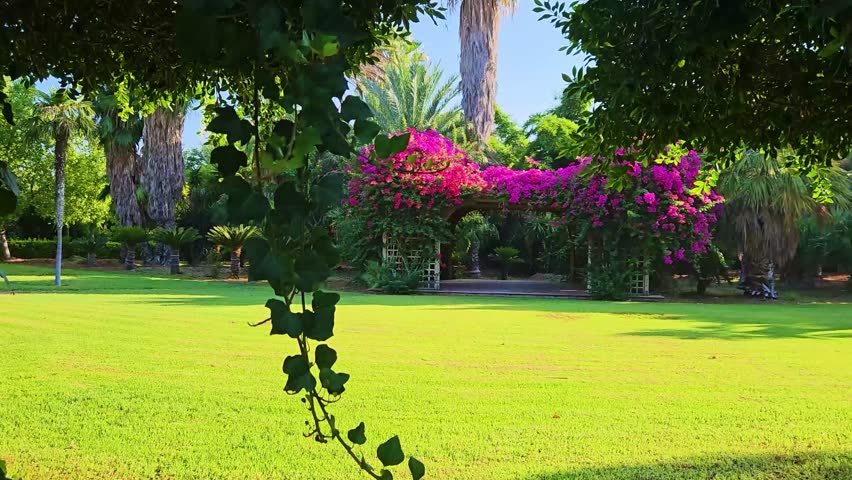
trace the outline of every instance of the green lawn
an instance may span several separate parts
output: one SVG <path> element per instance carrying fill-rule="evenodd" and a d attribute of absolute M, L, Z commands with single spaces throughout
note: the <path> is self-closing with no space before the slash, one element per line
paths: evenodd
<path fill-rule="evenodd" d="M 852 304 L 783 305 L 760 303 L 742 305 L 656 304 L 488 298 L 400 297 L 344 294 L 333 344 L 340 354 L 337 367 L 352 374 L 344 399 L 333 407 L 345 428 L 366 421 L 370 456 L 380 441 L 397 432 L 406 451 L 426 462 L 428 479 L 852 479 Z M 66 286 L 54 291 L 48 269 L 2 264 L 19 293 L 0 296 L 0 458 L 7 460 L 12 475 L 26 480 L 107 478 L 224 479 L 361 479 L 338 445 L 319 445 L 301 436 L 307 415 L 297 398 L 285 395 L 281 361 L 296 348 L 291 339 L 269 336 L 267 327 L 249 328 L 245 322 L 265 319 L 268 289 L 260 285 L 178 280 L 120 273 L 67 271 Z"/>

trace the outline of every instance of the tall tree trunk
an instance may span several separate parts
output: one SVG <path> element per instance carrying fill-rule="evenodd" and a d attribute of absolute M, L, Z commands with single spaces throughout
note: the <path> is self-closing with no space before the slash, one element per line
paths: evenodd
<path fill-rule="evenodd" d="M 140 180 L 147 195 L 146 212 L 149 219 L 157 226 L 170 229 L 175 227 L 175 204 L 181 197 L 185 181 L 185 175 L 181 141 L 183 131 L 184 113 L 181 107 L 171 111 L 160 106 L 153 113 L 145 118 L 143 127 L 144 159 Z M 163 265 L 170 259 L 171 249 L 163 244 L 158 244 L 154 257 L 156 263 Z"/>
<path fill-rule="evenodd" d="M 234 279 L 238 279 L 240 275 L 240 260 L 241 248 L 237 248 L 232 250 L 230 260 L 230 276 Z"/>
<path fill-rule="evenodd" d="M 470 259 L 470 269 L 468 273 L 471 277 L 476 278 L 481 278 L 480 257 L 480 241 L 472 241 L 469 251 Z"/>
<path fill-rule="evenodd" d="M 11 259 L 11 252 L 10 252 L 6 230 L 4 228 L 0 228 L 0 259 L 7 260 Z"/>
<path fill-rule="evenodd" d="M 56 186 L 55 197 L 55 208 L 57 237 L 55 267 L 55 278 L 54 282 L 55 286 L 61 286 L 61 280 L 62 246 L 64 221 L 65 179 L 66 154 L 68 145 L 69 135 L 69 131 L 65 128 L 60 128 L 55 137 L 54 153 L 55 161 L 55 182 Z"/>
<path fill-rule="evenodd" d="M 472 140 L 481 144 L 485 142 L 492 132 L 495 112 L 497 48 L 499 24 L 499 0 L 461 0 L 459 32 L 460 40 L 460 65 L 462 100 L 462 108 L 466 119 L 471 125 Z"/>
<path fill-rule="evenodd" d="M 109 177 L 110 193 L 114 209 L 119 221 L 122 226 L 140 226 L 144 225 L 142 209 L 136 194 L 138 178 L 137 164 L 141 162 L 134 146 L 129 146 L 112 144 L 105 147 L 104 149 L 107 160 L 107 172 Z"/>

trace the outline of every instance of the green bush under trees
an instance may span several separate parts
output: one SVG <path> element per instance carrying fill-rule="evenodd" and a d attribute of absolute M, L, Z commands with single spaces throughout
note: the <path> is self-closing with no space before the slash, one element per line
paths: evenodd
<path fill-rule="evenodd" d="M 14 258 L 27 259 L 54 258 L 56 250 L 56 240 L 52 239 L 10 239 L 9 244 L 10 252 Z M 108 241 L 97 247 L 95 252 L 98 258 L 120 258 L 121 242 Z M 84 257 L 89 253 L 87 245 L 83 242 L 73 241 L 65 242 L 63 250 L 63 258 L 68 258 L 77 256 Z"/>

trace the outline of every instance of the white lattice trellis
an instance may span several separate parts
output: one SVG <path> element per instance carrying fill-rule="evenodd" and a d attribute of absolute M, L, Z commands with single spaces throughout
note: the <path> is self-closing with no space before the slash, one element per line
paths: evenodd
<path fill-rule="evenodd" d="M 649 284 L 650 284 L 649 277 L 646 267 L 644 258 L 640 258 L 637 262 L 635 270 L 631 277 L 630 288 L 630 294 L 633 295 L 644 296 L 649 295 L 650 291 Z"/>
<path fill-rule="evenodd" d="M 413 251 L 406 255 L 402 250 L 397 242 L 392 240 L 385 234 L 383 237 L 383 258 L 384 262 L 392 264 L 398 269 L 403 269 L 405 264 L 404 258 L 408 260 L 410 264 L 416 264 L 422 262 L 421 253 L 432 249 L 421 248 Z M 420 290 L 440 290 L 440 242 L 435 241 L 434 244 L 434 254 L 431 259 L 427 259 L 421 276 Z M 411 241 L 417 244 L 423 245 L 429 242 L 424 240 L 423 243 Z"/>
<path fill-rule="evenodd" d="M 650 277 L 645 264 L 645 259 L 640 257 L 640 258 L 636 263 L 636 269 L 631 276 L 629 294 L 632 296 L 646 296 L 650 294 Z M 591 245 L 588 246 L 587 262 L 588 271 L 591 271 L 593 252 Z M 591 285 L 591 279 L 590 274 L 587 274 L 587 289 L 589 289 Z"/>

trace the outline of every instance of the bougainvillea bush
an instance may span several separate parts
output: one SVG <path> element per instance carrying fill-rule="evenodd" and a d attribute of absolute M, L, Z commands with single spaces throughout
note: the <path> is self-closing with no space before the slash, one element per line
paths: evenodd
<path fill-rule="evenodd" d="M 352 218 L 362 219 L 369 232 L 379 240 L 384 232 L 392 236 L 444 241 L 449 239 L 450 229 L 446 219 L 453 208 L 473 199 L 495 199 L 504 205 L 523 204 L 532 209 L 557 212 L 556 224 L 587 227 L 590 240 L 606 251 L 619 250 L 664 264 L 690 260 L 707 251 L 712 240 L 711 227 L 716 221 L 722 198 L 700 180 L 701 162 L 698 154 L 679 143 L 671 145 L 660 155 L 652 156 L 633 147 L 618 149 L 611 159 L 580 158 L 569 166 L 554 170 L 531 169 L 519 170 L 496 166 L 480 169 L 465 152 L 434 131 L 418 132 L 412 130 L 408 148 L 395 156 L 385 159 L 370 160 L 372 147 L 365 147 L 349 175 L 347 207 Z"/>
<path fill-rule="evenodd" d="M 461 204 L 465 198 L 480 194 L 486 186 L 478 165 L 471 160 L 467 153 L 454 145 L 450 140 L 434 131 L 419 132 L 412 129 L 407 149 L 398 154 L 385 159 L 375 159 L 373 145 L 363 148 L 354 166 L 348 169 L 349 174 L 347 206 L 348 216 L 363 220 L 367 232 L 375 239 L 380 241 L 383 233 L 398 239 L 445 240 L 451 239 L 451 229 L 442 214 L 450 207 Z"/>

